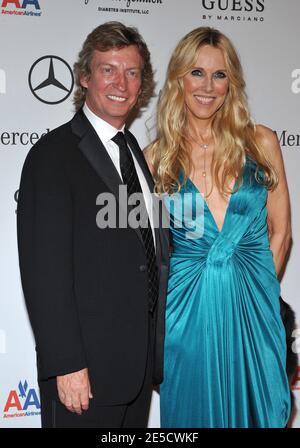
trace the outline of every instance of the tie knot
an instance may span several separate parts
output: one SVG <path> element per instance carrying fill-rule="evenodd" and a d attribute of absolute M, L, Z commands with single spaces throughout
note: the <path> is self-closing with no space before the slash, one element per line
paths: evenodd
<path fill-rule="evenodd" d="M 120 148 L 120 146 L 122 147 L 127 146 L 126 138 L 125 137 L 124 133 L 119 131 L 111 140 L 115 142 Z"/>

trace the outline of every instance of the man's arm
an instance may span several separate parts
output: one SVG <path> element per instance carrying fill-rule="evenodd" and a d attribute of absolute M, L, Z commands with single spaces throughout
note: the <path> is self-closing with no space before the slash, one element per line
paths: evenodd
<path fill-rule="evenodd" d="M 72 224 L 72 202 L 71 191 L 59 153 L 55 147 L 55 143 L 48 138 L 47 142 L 41 141 L 30 152 L 25 162 L 22 173 L 18 201 L 17 224 L 20 270 L 25 299 L 37 346 L 39 372 L 42 379 L 57 376 L 61 376 L 86 369 L 87 365 L 85 356 L 74 293 L 73 270 Z"/>

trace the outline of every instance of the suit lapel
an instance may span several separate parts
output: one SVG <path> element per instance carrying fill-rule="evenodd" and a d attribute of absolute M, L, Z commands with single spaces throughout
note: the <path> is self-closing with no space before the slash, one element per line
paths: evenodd
<path fill-rule="evenodd" d="M 102 142 L 99 138 L 96 132 L 82 111 L 81 109 L 74 117 L 71 123 L 72 130 L 81 139 L 78 145 L 79 148 L 89 162 L 100 178 L 104 181 L 108 188 L 114 195 L 120 208 L 120 212 L 125 214 L 127 217 L 130 207 L 125 205 L 124 202 L 119 200 L 119 188 L 123 183 L 121 178 L 105 148 Z M 134 228 L 134 230 L 143 245 L 143 242 L 140 230 Z"/>
<path fill-rule="evenodd" d="M 126 213 L 126 205 L 119 201 L 119 186 L 123 185 L 122 180 L 103 144 L 92 126 L 84 114 L 82 110 L 79 110 L 71 121 L 72 132 L 80 138 L 78 146 L 92 167 L 98 175 L 107 186 L 108 190 L 113 193 L 122 212 Z M 149 187 L 151 193 L 153 193 L 154 184 L 153 179 L 141 150 L 134 136 L 125 128 L 126 138 L 135 157 L 144 175 Z M 155 227 L 155 231 L 157 251 L 157 255 L 160 260 L 160 248 L 162 237 L 165 241 L 168 230 Z M 143 244 L 141 234 L 139 229 L 133 229 L 136 233 L 141 243 Z"/>
<path fill-rule="evenodd" d="M 105 183 L 110 191 L 115 195 L 117 200 L 119 201 L 119 186 L 123 184 L 123 183 L 117 171 L 104 146 L 101 141 L 98 137 L 95 132 L 89 131 L 82 139 L 78 145 L 80 149 L 92 166 L 99 176 Z"/>
<path fill-rule="evenodd" d="M 115 195 L 117 200 L 119 199 L 119 186 L 123 184 L 121 179 L 118 173 L 102 142 L 99 138 L 96 132 L 82 111 L 79 111 L 75 116 L 71 123 L 73 132 L 81 138 L 78 146 L 79 148 L 88 160 L 90 164 L 99 176 L 105 183 L 110 191 Z"/>

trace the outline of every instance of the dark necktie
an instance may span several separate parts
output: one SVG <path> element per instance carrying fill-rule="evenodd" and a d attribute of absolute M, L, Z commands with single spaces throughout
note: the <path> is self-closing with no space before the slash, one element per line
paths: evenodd
<path fill-rule="evenodd" d="M 141 233 L 145 249 L 147 262 L 148 280 L 148 292 L 150 309 L 152 312 L 157 300 L 158 292 L 158 284 L 156 259 L 153 236 L 147 211 L 141 187 L 134 163 L 132 155 L 128 147 L 126 139 L 122 132 L 118 132 L 112 139 L 119 147 L 120 155 L 120 168 L 124 184 L 127 185 L 128 196 L 137 193 L 141 193 L 140 197 L 141 199 L 140 209 L 143 209 L 144 219 L 141 215 L 141 222 L 145 222 L 146 226 L 140 226 L 139 229 Z"/>

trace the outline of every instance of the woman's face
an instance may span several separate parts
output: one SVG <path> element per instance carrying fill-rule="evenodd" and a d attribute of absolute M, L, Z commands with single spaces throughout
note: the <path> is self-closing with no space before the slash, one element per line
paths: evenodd
<path fill-rule="evenodd" d="M 223 54 L 221 50 L 208 45 L 199 48 L 197 59 L 195 65 L 183 78 L 183 86 L 185 103 L 188 113 L 189 120 L 212 120 L 217 112 L 222 107 L 228 92 L 229 83 L 225 66 L 225 62 Z"/>

